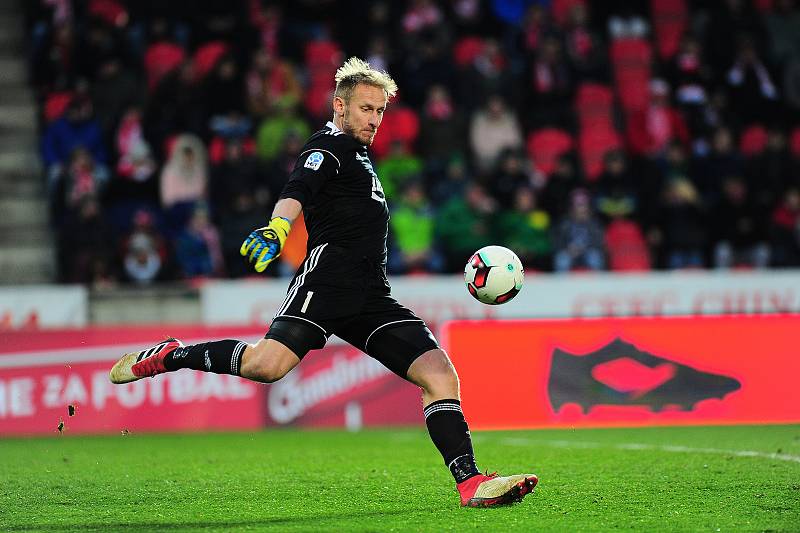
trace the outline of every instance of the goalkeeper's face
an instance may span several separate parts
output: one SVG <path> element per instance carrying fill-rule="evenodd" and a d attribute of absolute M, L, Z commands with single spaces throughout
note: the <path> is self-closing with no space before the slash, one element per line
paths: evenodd
<path fill-rule="evenodd" d="M 346 133 L 354 137 L 364 145 L 371 145 L 381 123 L 387 103 L 386 94 L 382 88 L 364 84 L 359 84 L 354 89 L 348 102 L 342 102 L 342 124 L 341 129 Z"/>

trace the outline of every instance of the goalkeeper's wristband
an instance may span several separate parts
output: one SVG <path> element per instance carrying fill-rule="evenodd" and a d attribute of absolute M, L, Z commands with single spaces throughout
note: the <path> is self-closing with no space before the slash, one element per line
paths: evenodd
<path fill-rule="evenodd" d="M 267 227 L 282 230 L 287 237 L 291 227 L 291 221 L 284 217 L 279 216 L 271 218 Z"/>

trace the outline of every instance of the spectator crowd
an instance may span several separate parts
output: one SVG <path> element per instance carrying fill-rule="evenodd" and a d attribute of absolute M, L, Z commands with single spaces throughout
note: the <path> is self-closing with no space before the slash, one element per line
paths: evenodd
<path fill-rule="evenodd" d="M 308 0 L 32 0 L 25 2 L 30 81 L 39 101 L 42 158 L 58 247 L 60 281 L 102 285 L 248 275 L 247 265 L 237 252 L 244 236 L 266 221 L 306 138 L 330 119 L 334 70 L 352 54 L 392 74 L 401 89 L 388 108 L 371 152 L 391 208 L 389 270 L 394 274 L 458 272 L 474 250 L 491 243 L 515 249 L 528 269 L 543 271 L 798 267 L 800 263 L 800 11 L 794 0 L 603 0 L 411 0 L 407 2 Z M 282 258 L 268 269 L 275 276 L 291 274 L 304 257 L 304 227 L 297 222 Z"/>

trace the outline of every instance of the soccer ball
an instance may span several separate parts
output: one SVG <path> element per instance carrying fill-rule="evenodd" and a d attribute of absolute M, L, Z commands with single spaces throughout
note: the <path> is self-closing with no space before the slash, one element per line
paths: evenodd
<path fill-rule="evenodd" d="M 524 272 L 521 262 L 514 252 L 504 247 L 493 245 L 484 247 L 474 253 L 466 264 L 464 275 L 466 286 L 471 295 L 481 302 L 490 305 L 496 305 L 508 302 L 518 294 L 522 287 L 524 279 Z"/>

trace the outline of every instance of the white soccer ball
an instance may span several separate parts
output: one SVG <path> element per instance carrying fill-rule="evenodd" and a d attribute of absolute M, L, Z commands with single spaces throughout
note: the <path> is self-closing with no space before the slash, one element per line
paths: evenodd
<path fill-rule="evenodd" d="M 507 248 L 501 246 L 491 245 L 482 248 L 472 255 L 466 265 L 464 275 L 466 286 L 471 295 L 481 302 L 490 305 L 496 305 L 506 303 L 515 297 L 523 287 L 524 275 L 523 266 L 515 253 Z"/>

